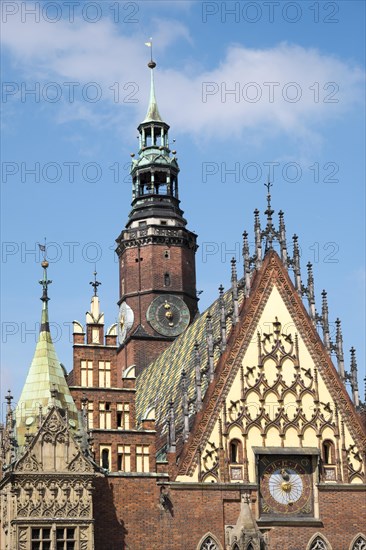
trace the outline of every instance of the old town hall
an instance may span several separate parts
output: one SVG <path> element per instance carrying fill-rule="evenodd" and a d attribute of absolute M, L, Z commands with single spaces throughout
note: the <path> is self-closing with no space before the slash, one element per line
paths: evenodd
<path fill-rule="evenodd" d="M 322 303 L 316 309 L 313 270 L 310 263 L 301 271 L 298 238 L 293 236 L 293 247 L 288 251 L 284 215 L 280 210 L 275 221 L 269 184 L 264 214 L 254 210 L 254 252 L 248 247 L 251 234 L 243 233 L 243 267 L 231 261 L 231 287 L 220 287 L 217 299 L 206 311 L 199 313 L 195 269 L 197 235 L 189 229 L 179 201 L 179 165 L 169 142 L 169 126 L 160 115 L 154 91 L 154 62 L 150 61 L 151 87 L 147 116 L 139 125 L 139 155 L 132 155 L 132 207 L 125 226 L 116 240 L 119 264 L 118 323 L 106 327 L 98 293 L 96 273 L 90 307 L 84 323 L 73 322 L 73 368 L 68 374 L 60 363 L 50 334 L 48 305 L 50 294 L 47 255 L 43 259 L 41 328 L 34 355 L 17 406 L 8 392 L 6 421 L 1 431 L 1 550 L 366 550 L 365 408 L 364 396 L 359 397 L 355 349 L 344 355 L 340 319 L 336 319 L 336 337 L 330 338 L 327 293 L 322 292 Z"/>

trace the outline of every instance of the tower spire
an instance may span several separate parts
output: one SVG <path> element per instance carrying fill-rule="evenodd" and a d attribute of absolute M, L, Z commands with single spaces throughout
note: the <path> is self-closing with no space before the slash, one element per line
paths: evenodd
<path fill-rule="evenodd" d="M 50 331 L 48 312 L 48 287 L 51 282 L 46 275 L 49 264 L 44 253 L 44 258 L 41 264 L 43 271 L 43 277 L 39 282 L 43 289 L 41 300 L 43 302 L 42 309 L 40 331 L 34 355 L 18 404 L 16 412 L 16 425 L 18 445 L 23 446 L 26 440 L 26 433 L 33 434 L 38 430 L 38 424 L 36 418 L 45 414 L 48 408 L 56 406 L 68 413 L 70 424 L 73 428 L 77 428 L 78 418 L 78 413 L 65 378 L 65 372 L 56 354 Z"/>
<path fill-rule="evenodd" d="M 159 122 L 163 122 L 158 107 L 155 92 L 154 74 L 154 70 L 156 66 L 156 62 L 152 59 L 152 38 L 150 38 L 150 41 L 144 44 L 151 48 L 151 53 L 150 60 L 147 65 L 150 70 L 150 95 L 148 108 L 146 116 L 143 123 L 155 121 Z"/>

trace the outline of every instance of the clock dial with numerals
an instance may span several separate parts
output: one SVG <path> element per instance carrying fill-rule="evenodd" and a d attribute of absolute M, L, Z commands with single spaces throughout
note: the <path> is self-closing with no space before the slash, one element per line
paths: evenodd
<path fill-rule="evenodd" d="M 155 298 L 150 305 L 147 311 L 147 319 L 151 326 L 160 334 L 173 337 L 179 335 L 186 329 L 189 324 L 190 318 L 190 313 L 188 308 L 184 301 L 180 297 L 173 295 L 162 295 Z"/>
<path fill-rule="evenodd" d="M 262 515 L 281 515 L 285 516 L 292 515 L 307 516 L 312 515 L 313 511 L 312 500 L 312 487 L 311 460 L 309 457 L 293 456 L 289 457 L 285 456 L 271 456 L 273 457 L 262 456 L 259 461 L 260 475 L 261 509 Z"/>

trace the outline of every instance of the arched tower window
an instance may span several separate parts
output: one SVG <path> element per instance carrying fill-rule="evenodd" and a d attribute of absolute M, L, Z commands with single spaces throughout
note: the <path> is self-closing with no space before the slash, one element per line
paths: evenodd
<path fill-rule="evenodd" d="M 164 285 L 165 287 L 169 287 L 171 284 L 170 274 L 167 271 L 164 275 Z"/>
<path fill-rule="evenodd" d="M 366 538 L 362 535 L 358 535 L 351 546 L 351 549 L 349 550 L 366 550 Z"/>
<path fill-rule="evenodd" d="M 335 464 L 336 460 L 335 459 L 335 448 L 334 443 L 330 440 L 325 440 L 323 443 L 322 447 L 323 455 L 323 460 L 324 464 Z"/>
<path fill-rule="evenodd" d="M 229 453 L 230 463 L 241 463 L 243 459 L 242 454 L 242 447 L 241 443 L 238 439 L 234 439 L 230 441 L 229 448 Z"/>
<path fill-rule="evenodd" d="M 101 458 L 102 468 L 109 470 L 109 450 L 107 449 L 103 449 L 102 452 Z"/>

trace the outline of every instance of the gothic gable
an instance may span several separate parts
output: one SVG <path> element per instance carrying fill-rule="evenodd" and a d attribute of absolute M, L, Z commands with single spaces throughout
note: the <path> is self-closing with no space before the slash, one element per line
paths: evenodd
<path fill-rule="evenodd" d="M 361 454 L 366 438 L 352 403 L 318 335 L 277 254 L 271 251 L 266 257 L 261 269 L 255 276 L 250 297 L 244 302 L 239 321 L 217 366 L 213 383 L 208 387 L 201 412 L 197 415 L 193 429 L 181 455 L 178 479 L 194 478 L 203 481 L 256 481 L 256 448 L 282 449 L 309 449 L 309 461 L 313 461 L 311 455 L 326 453 L 323 475 L 324 479 L 341 482 L 364 482 L 365 476 Z"/>
<path fill-rule="evenodd" d="M 94 469 L 92 465 L 82 453 L 78 445 L 75 440 L 70 428 L 57 408 L 52 408 L 44 420 L 38 432 L 30 442 L 23 455 L 16 463 L 14 469 L 15 472 L 86 472 L 92 473 Z"/>

